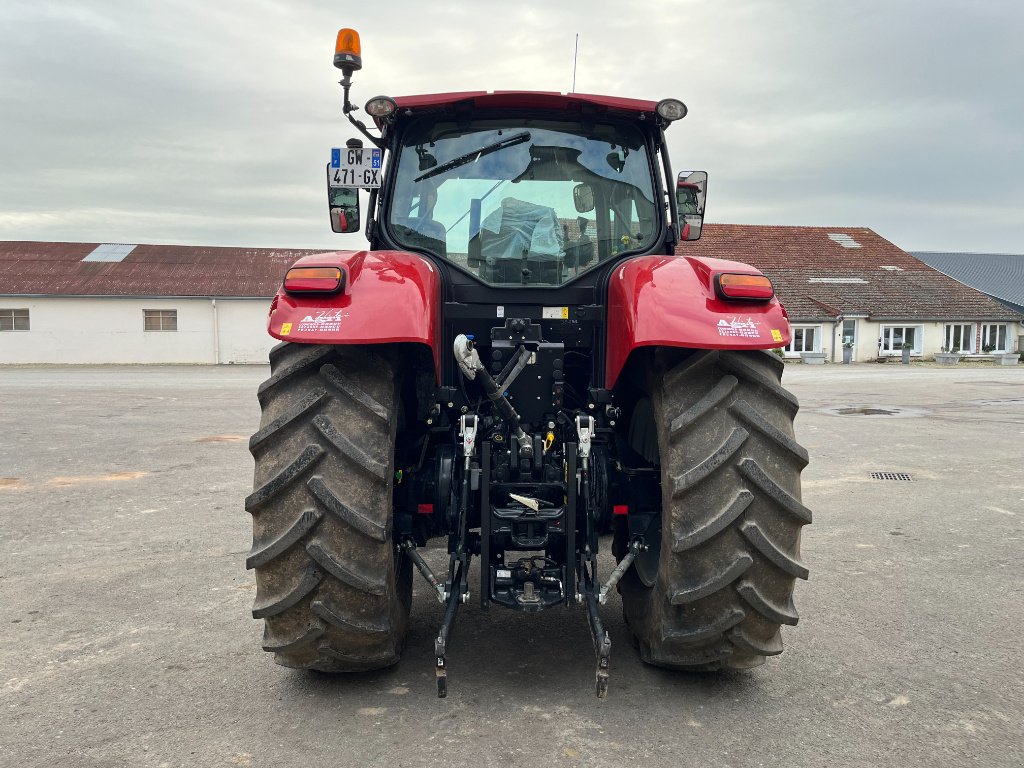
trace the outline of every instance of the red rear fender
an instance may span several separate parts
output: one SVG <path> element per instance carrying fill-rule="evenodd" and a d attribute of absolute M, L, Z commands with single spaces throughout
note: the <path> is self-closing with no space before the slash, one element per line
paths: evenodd
<path fill-rule="evenodd" d="M 669 346 L 708 349 L 770 349 L 790 344 L 791 336 L 787 315 L 776 298 L 763 302 L 739 302 L 722 300 L 715 295 L 713 276 L 725 272 L 761 275 L 758 270 L 737 262 L 691 257 L 647 256 L 629 260 L 614 270 L 609 286 L 608 324 L 605 387 L 613 387 L 633 350 L 645 346 Z"/>
<path fill-rule="evenodd" d="M 315 344 L 380 344 L 400 342 L 420 343 L 430 347 L 437 377 L 440 370 L 439 278 L 435 268 L 425 259 L 417 255 L 398 251 L 339 251 L 303 257 L 292 266 L 339 266 L 345 273 L 344 289 L 337 294 L 326 295 L 286 293 L 282 286 L 272 304 L 268 322 L 268 332 L 275 338 L 291 342 Z"/>

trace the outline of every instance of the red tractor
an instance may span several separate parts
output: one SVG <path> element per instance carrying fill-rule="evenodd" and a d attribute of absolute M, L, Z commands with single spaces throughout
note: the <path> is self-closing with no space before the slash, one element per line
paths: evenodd
<path fill-rule="evenodd" d="M 677 669 L 748 668 L 783 650 L 779 626 L 798 622 L 792 598 L 795 579 L 808 577 L 799 555 L 800 531 L 812 515 L 801 502 L 800 473 L 809 459 L 792 432 L 798 401 L 780 385 L 783 363 L 766 350 L 790 343 L 790 325 L 767 277 L 743 263 L 674 254 L 683 231 L 664 132 L 687 112 L 682 102 L 534 92 L 472 92 L 372 99 L 364 107 L 380 135 L 352 116 L 351 74 L 362 66 L 356 32 L 341 30 L 334 62 L 343 71 L 344 112 L 365 138 L 333 151 L 328 173 L 332 227 L 337 231 L 365 230 L 371 249 L 307 255 L 290 268 L 269 311 L 268 333 L 283 342 L 270 352 L 271 375 L 258 389 L 263 421 L 249 443 L 255 462 L 254 490 L 245 502 L 255 529 L 247 566 L 256 570 L 254 617 L 265 620 L 263 647 L 285 666 L 336 672 L 387 667 L 400 659 L 408 624 L 414 570 L 425 576 L 442 606 L 435 651 L 438 695 L 446 695 L 448 636 L 462 602 L 523 612 L 582 607 L 588 618 L 596 652 L 597 694 L 607 693 L 610 644 L 599 609 L 616 586 L 641 657 L 650 664 Z M 448 569 L 436 575 L 419 551 L 432 539 L 446 541 Z M 609 543 L 618 566 L 600 574 L 598 552 Z M 700 210 L 690 215 L 689 239 L 700 234 Z M 361 216 L 358 188 L 369 189 L 368 206 Z M 470 568 L 479 572 L 478 594 L 470 594 Z"/>

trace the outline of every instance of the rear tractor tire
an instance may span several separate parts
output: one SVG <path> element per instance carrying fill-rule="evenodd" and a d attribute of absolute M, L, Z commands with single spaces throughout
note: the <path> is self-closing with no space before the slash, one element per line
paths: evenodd
<path fill-rule="evenodd" d="M 399 556 L 392 541 L 392 483 L 399 400 L 394 367 L 380 355 L 363 347 L 314 346 L 284 343 L 270 351 L 271 375 L 257 390 L 262 410 L 261 425 L 248 444 L 255 460 L 254 490 L 244 503 L 253 520 L 253 545 L 245 565 L 255 571 L 257 590 L 252 616 L 265 619 L 263 646 L 283 666 L 334 672 L 377 669 L 397 663 L 403 646 L 411 601 L 411 569 L 408 559 Z"/>
<path fill-rule="evenodd" d="M 792 598 L 796 578 L 806 579 L 809 571 L 800 561 L 801 526 L 811 522 L 811 511 L 801 504 L 800 473 L 808 462 L 807 452 L 794 440 L 793 421 L 798 408 L 797 399 L 781 386 L 782 361 L 765 352 L 697 351 L 685 356 L 664 348 L 656 353 L 646 386 L 646 396 L 636 406 L 632 432 L 638 452 L 652 454 L 654 433 L 661 465 L 662 493 L 660 528 L 653 533 L 651 551 L 642 554 L 620 583 L 626 620 L 644 661 L 661 667 L 706 670 L 753 667 L 783 650 L 780 625 L 796 625 L 798 617 Z M 616 555 L 621 559 L 626 547 L 625 530 L 617 530 Z"/>

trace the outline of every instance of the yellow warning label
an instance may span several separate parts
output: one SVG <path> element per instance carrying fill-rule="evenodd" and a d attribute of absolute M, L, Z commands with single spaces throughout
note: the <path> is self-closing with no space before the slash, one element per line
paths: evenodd
<path fill-rule="evenodd" d="M 566 307 L 542 307 L 542 319 L 569 319 L 569 307 L 565 306 Z"/>
<path fill-rule="evenodd" d="M 292 327 L 292 323 L 283 323 L 281 327 L 281 331 L 280 332 L 282 336 L 286 336 L 290 334 Z"/>
<path fill-rule="evenodd" d="M 777 342 L 781 342 L 783 338 L 781 331 L 777 329 L 771 329 L 771 333 L 773 341 Z"/>

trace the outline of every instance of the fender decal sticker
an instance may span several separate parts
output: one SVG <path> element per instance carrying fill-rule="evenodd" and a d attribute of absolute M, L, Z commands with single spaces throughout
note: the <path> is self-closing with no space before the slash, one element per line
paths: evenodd
<path fill-rule="evenodd" d="M 297 328 L 298 332 L 335 332 L 340 331 L 341 319 L 349 314 L 344 312 L 339 308 L 313 310 L 298 322 Z"/>
<path fill-rule="evenodd" d="M 723 337 L 742 338 L 750 338 L 757 339 L 762 337 L 757 324 L 751 317 L 743 318 L 734 317 L 728 321 L 724 319 L 718 321 L 717 327 L 719 335 Z"/>

